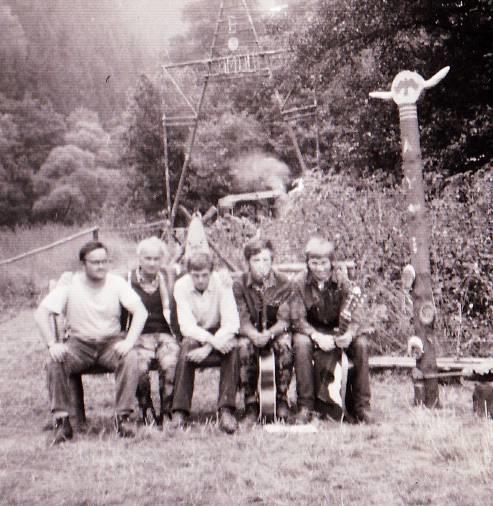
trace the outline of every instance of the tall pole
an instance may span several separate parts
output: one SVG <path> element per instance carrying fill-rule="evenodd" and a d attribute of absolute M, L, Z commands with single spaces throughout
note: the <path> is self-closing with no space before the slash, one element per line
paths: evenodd
<path fill-rule="evenodd" d="M 422 374 L 424 385 L 424 399 L 418 399 L 428 407 L 435 407 L 439 405 L 439 400 L 434 330 L 434 323 L 436 312 L 432 290 L 430 260 L 430 230 L 425 205 L 425 197 L 423 179 L 423 164 L 421 154 L 417 109 L 416 103 L 423 90 L 434 86 L 445 77 L 450 67 L 446 67 L 426 81 L 416 72 L 404 71 L 397 74 L 392 83 L 390 92 L 370 92 L 371 97 L 394 101 L 399 109 L 401 140 L 401 148 L 405 187 L 407 199 L 408 230 L 411 248 L 411 262 L 416 274 L 412 293 L 415 335 L 419 337 L 423 344 L 423 353 L 417 360 L 417 367 Z"/>

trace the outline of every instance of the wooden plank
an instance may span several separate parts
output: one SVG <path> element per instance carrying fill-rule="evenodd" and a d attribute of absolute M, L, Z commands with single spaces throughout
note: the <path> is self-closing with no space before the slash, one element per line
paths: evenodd
<path fill-rule="evenodd" d="M 493 359 L 486 358 L 464 357 L 458 359 L 453 357 L 437 357 L 437 368 L 439 372 L 463 372 L 477 376 L 493 374 Z M 414 358 L 405 356 L 371 356 L 369 360 L 370 369 L 375 371 L 380 370 L 396 370 L 398 369 L 411 370 L 416 367 L 416 361 Z"/>
<path fill-rule="evenodd" d="M 96 226 L 64 238 L 55 242 L 49 244 L 45 246 L 34 249 L 27 252 L 5 260 L 0 261 L 0 266 L 9 264 L 48 250 L 52 249 L 65 243 L 73 240 L 88 234 L 95 234 L 99 231 L 99 227 Z"/>

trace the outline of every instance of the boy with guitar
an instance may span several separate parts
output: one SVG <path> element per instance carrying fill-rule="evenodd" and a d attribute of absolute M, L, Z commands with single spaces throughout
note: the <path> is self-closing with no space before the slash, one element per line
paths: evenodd
<path fill-rule="evenodd" d="M 334 418 L 367 423 L 371 421 L 368 411 L 370 406 L 370 397 L 368 349 L 366 338 L 357 334 L 358 328 L 357 310 L 359 305 L 360 292 L 358 287 L 354 287 L 344 273 L 338 269 L 333 269 L 334 251 L 334 243 L 320 237 L 313 237 L 308 242 L 305 249 L 307 270 L 299 274 L 294 282 L 295 294 L 292 307 L 293 343 L 299 412 L 297 416 L 298 423 L 305 423 L 309 422 L 315 409 Z M 347 380 L 347 392 L 344 383 L 347 371 L 347 357 L 352 359 L 354 366 Z"/>
<path fill-rule="evenodd" d="M 289 414 L 287 394 L 292 374 L 292 350 L 291 335 L 288 331 L 291 311 L 292 285 L 287 277 L 273 269 L 273 246 L 270 240 L 253 239 L 244 247 L 244 255 L 249 269 L 235 281 L 233 288 L 240 316 L 240 341 L 241 381 L 244 388 L 245 402 L 245 424 L 254 425 L 259 417 L 259 406 L 257 392 L 257 386 L 259 371 L 259 358 L 274 353 L 275 375 L 275 384 L 271 385 L 274 390 L 273 401 L 274 405 L 273 414 L 280 420 L 286 420 Z"/>

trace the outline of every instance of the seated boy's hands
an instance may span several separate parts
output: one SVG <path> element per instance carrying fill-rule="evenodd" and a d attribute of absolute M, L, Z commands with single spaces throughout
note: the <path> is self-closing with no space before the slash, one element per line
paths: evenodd
<path fill-rule="evenodd" d="M 118 357 L 121 358 L 125 357 L 128 353 L 133 347 L 133 343 L 130 343 L 127 339 L 123 339 L 115 344 L 114 346 L 114 350 Z"/>
<path fill-rule="evenodd" d="M 254 335 L 253 335 L 251 339 L 254 345 L 259 348 L 262 348 L 267 345 L 271 338 L 271 334 L 267 331 L 262 331 L 264 332 L 258 332 Z"/>
<path fill-rule="evenodd" d="M 222 354 L 226 354 L 230 352 L 236 345 L 236 340 L 235 336 L 227 335 L 215 335 L 213 339 L 211 339 L 210 344 L 217 350 Z"/>
<path fill-rule="evenodd" d="M 59 362 L 59 363 L 63 362 L 63 360 L 68 351 L 67 345 L 65 343 L 57 342 L 55 343 L 50 345 L 49 348 L 49 353 L 51 357 L 55 362 Z"/>
<path fill-rule="evenodd" d="M 196 349 L 191 350 L 187 355 L 188 360 L 195 363 L 200 363 L 207 358 L 213 349 L 212 344 L 207 343 Z"/>
<path fill-rule="evenodd" d="M 311 334 L 312 339 L 319 347 L 323 351 L 332 351 L 336 346 L 333 335 L 326 334 L 316 331 Z"/>
<path fill-rule="evenodd" d="M 353 338 L 352 333 L 348 332 L 347 332 L 339 336 L 335 337 L 335 344 L 336 344 L 338 348 L 343 349 L 347 348 L 351 343 Z"/>

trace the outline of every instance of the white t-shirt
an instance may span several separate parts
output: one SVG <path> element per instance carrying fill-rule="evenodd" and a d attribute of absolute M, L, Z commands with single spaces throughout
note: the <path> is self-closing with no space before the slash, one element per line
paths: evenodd
<path fill-rule="evenodd" d="M 114 274 L 108 273 L 102 286 L 95 288 L 87 285 L 84 273 L 78 272 L 73 275 L 69 284 L 57 287 L 46 296 L 40 304 L 55 314 L 65 313 L 70 335 L 85 341 L 101 341 L 108 337 L 118 334 L 121 330 L 120 318 L 122 305 L 132 314 L 142 303 L 140 298 L 124 279 Z"/>

